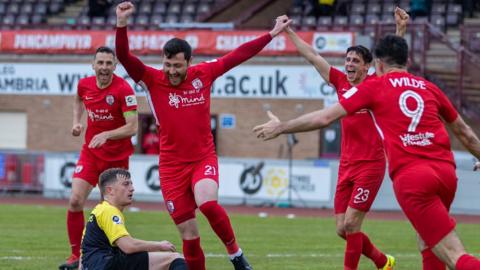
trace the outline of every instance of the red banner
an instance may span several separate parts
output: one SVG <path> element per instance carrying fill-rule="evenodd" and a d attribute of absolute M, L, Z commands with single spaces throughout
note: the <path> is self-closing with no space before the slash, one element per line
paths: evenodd
<path fill-rule="evenodd" d="M 102 46 L 114 47 L 115 32 L 111 31 L 81 31 L 17 30 L 13 31 L 0 31 L 0 53 L 33 54 L 55 53 L 64 54 L 87 54 L 94 53 L 97 47 Z M 265 33 L 261 31 L 218 31 L 196 30 L 194 31 L 129 31 L 129 39 L 130 49 L 136 54 L 160 54 L 165 43 L 173 37 L 181 38 L 188 41 L 197 55 L 221 55 L 234 49 L 240 45 Z M 346 49 L 354 43 L 354 36 L 352 32 L 298 32 L 298 35 L 322 54 L 344 54 Z M 294 55 L 298 54 L 294 45 L 284 33 L 272 40 L 260 54 L 273 56 Z"/>

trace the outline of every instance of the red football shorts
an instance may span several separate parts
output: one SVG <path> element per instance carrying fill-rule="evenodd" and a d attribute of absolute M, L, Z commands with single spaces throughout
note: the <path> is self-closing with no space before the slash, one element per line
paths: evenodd
<path fill-rule="evenodd" d="M 395 174 L 393 185 L 396 197 L 402 209 L 417 232 L 424 241 L 429 247 L 433 247 L 442 239 L 455 228 L 455 220 L 449 216 L 449 210 L 454 198 L 457 186 L 457 179 L 454 166 L 452 164 L 444 162 L 431 162 L 427 161 L 409 166 L 401 170 Z"/>
<path fill-rule="evenodd" d="M 214 180 L 218 185 L 218 160 L 216 155 L 212 155 L 200 161 L 187 163 L 170 161 L 161 161 L 159 168 L 161 190 L 163 195 L 165 204 L 170 215 L 176 224 L 179 224 L 195 217 L 195 211 L 197 207 L 193 193 L 195 184 L 199 181 L 206 178 Z"/>
<path fill-rule="evenodd" d="M 73 178 L 79 178 L 86 181 L 95 187 L 98 183 L 100 174 L 104 171 L 110 168 L 123 168 L 128 170 L 129 164 L 129 159 L 127 158 L 122 160 L 114 161 L 105 161 L 99 158 L 94 155 L 89 151 L 82 150 L 73 175 Z"/>
<path fill-rule="evenodd" d="M 385 175 L 385 171 L 386 163 L 384 158 L 380 160 L 368 161 L 361 161 L 353 163 L 344 162 L 340 162 L 338 179 L 335 196 L 334 203 L 335 214 L 345 213 L 348 207 L 350 207 L 363 212 L 368 212 L 374 201 Z"/>

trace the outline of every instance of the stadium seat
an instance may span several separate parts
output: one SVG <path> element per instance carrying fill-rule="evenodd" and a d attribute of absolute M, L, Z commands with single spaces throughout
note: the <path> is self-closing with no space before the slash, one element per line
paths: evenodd
<path fill-rule="evenodd" d="M 446 9 L 446 5 L 442 3 L 435 3 L 432 5 L 432 9 L 431 11 L 432 15 L 441 15 L 445 14 Z"/>
<path fill-rule="evenodd" d="M 348 17 L 344 16 L 335 16 L 333 22 L 333 30 L 345 30 L 345 29 L 348 25 Z"/>
<path fill-rule="evenodd" d="M 301 22 L 301 26 L 306 30 L 314 28 L 317 24 L 317 19 L 313 16 L 306 16 L 302 18 Z"/>
<path fill-rule="evenodd" d="M 380 20 L 378 16 L 373 14 L 369 14 L 366 16 L 365 23 L 368 24 L 377 24 Z"/>
<path fill-rule="evenodd" d="M 395 23 L 395 19 L 392 13 L 383 13 L 381 16 L 381 22 L 389 24 L 393 24 Z"/>
<path fill-rule="evenodd" d="M 434 26 L 436 26 L 444 31 L 446 29 L 444 29 L 446 24 L 445 17 L 437 14 L 438 15 L 432 15 L 430 21 Z"/>
<path fill-rule="evenodd" d="M 135 25 L 136 27 L 140 27 L 145 28 L 149 26 L 149 22 L 150 20 L 148 16 L 146 15 L 140 15 L 136 17 L 135 21 Z"/>
<path fill-rule="evenodd" d="M 31 23 L 36 26 L 41 25 L 45 23 L 46 19 L 44 15 L 34 14 L 31 18 Z"/>
<path fill-rule="evenodd" d="M 452 3 L 448 5 L 448 14 L 452 14 L 452 13 L 454 14 L 461 15 L 463 10 L 462 11 L 462 6 L 459 4 L 452 4 Z"/>
<path fill-rule="evenodd" d="M 197 11 L 198 14 L 201 15 L 208 14 L 210 12 L 210 8 L 209 4 L 205 3 L 200 3 L 202 4 L 199 4 Z"/>
<path fill-rule="evenodd" d="M 194 18 L 193 15 L 189 14 L 184 14 L 180 17 L 180 21 L 178 22 L 185 23 L 189 23 L 194 22 Z"/>
<path fill-rule="evenodd" d="M 13 27 L 15 24 L 15 15 L 11 14 L 6 14 L 2 19 L 1 24 L 2 22 L 2 26 L 5 26 L 7 29 Z"/>
<path fill-rule="evenodd" d="M 353 3 L 351 7 L 351 14 L 364 14 L 365 12 L 365 4 L 361 3 Z"/>
<path fill-rule="evenodd" d="M 155 3 L 154 6 L 153 10 L 153 14 L 162 14 L 162 15 L 166 13 L 167 9 L 167 5 L 165 3 L 161 3 L 162 2 L 158 3 Z"/>
<path fill-rule="evenodd" d="M 84 16 L 79 17 L 77 20 L 77 24 L 78 28 L 82 29 L 86 29 L 90 28 L 90 24 L 91 22 L 90 17 L 84 15 Z"/>
<path fill-rule="evenodd" d="M 26 14 L 20 14 L 16 19 L 15 23 L 20 26 L 24 28 L 24 27 L 29 26 L 30 20 L 30 16 Z"/>
<path fill-rule="evenodd" d="M 387 13 L 391 15 L 393 18 L 393 15 L 395 8 L 397 5 L 396 3 L 392 2 L 387 2 L 383 4 L 382 12 L 383 14 L 387 14 Z"/>
<path fill-rule="evenodd" d="M 361 15 L 351 15 L 350 18 L 350 25 L 356 26 L 363 25 L 365 21 L 364 22 L 364 17 Z"/>
<path fill-rule="evenodd" d="M 178 18 L 177 15 L 167 15 L 166 19 L 165 17 L 165 22 L 168 23 L 176 23 L 178 22 Z"/>
<path fill-rule="evenodd" d="M 21 14 L 29 14 L 33 13 L 33 7 L 32 3 L 24 3 L 21 7 Z"/>
<path fill-rule="evenodd" d="M 458 25 L 460 21 L 459 16 L 460 15 L 454 14 L 447 14 L 446 22 L 447 26 L 454 26 Z"/>
<path fill-rule="evenodd" d="M 49 9 L 49 14 L 57 14 L 62 11 L 63 11 L 64 7 L 61 3 L 52 2 L 51 4 L 50 2 Z"/>
<path fill-rule="evenodd" d="M 368 14 L 377 14 L 381 13 L 381 5 L 377 3 L 369 3 L 367 9 Z"/>
<path fill-rule="evenodd" d="M 293 6 L 289 11 L 290 16 L 301 15 L 303 11 L 303 7 L 301 6 Z"/>
<path fill-rule="evenodd" d="M 176 14 L 180 14 L 181 10 L 181 4 L 179 3 L 171 3 L 168 8 L 167 11 L 168 15 Z"/>
<path fill-rule="evenodd" d="M 142 2 L 139 7 L 138 12 L 140 14 L 151 14 L 152 10 L 152 7 L 150 3 L 148 2 Z"/>
<path fill-rule="evenodd" d="M 151 28 L 153 26 L 154 28 L 158 28 L 160 23 L 164 23 L 162 22 L 164 21 L 162 16 L 157 14 L 156 15 L 152 15 L 152 16 L 150 20 L 150 24 Z"/>
<path fill-rule="evenodd" d="M 35 14 L 43 15 L 47 14 L 48 9 L 47 4 L 40 2 L 39 2 L 34 6 Z"/>
<path fill-rule="evenodd" d="M 13 14 L 15 15 L 20 13 L 20 7 L 18 3 L 12 3 L 8 5 L 7 9 L 7 13 L 9 14 Z"/>
<path fill-rule="evenodd" d="M 330 29 L 332 25 L 332 18 L 330 16 L 326 17 L 322 17 L 324 16 L 320 17 L 319 17 L 317 21 L 317 30 L 326 31 Z"/>
<path fill-rule="evenodd" d="M 183 8 L 182 14 L 188 14 L 190 15 L 195 14 L 196 10 L 196 4 L 190 3 L 189 4 L 185 4 Z"/>

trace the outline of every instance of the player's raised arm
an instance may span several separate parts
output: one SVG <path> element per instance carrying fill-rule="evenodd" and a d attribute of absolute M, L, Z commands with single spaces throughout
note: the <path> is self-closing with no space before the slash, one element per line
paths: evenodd
<path fill-rule="evenodd" d="M 145 65 L 135 56 L 130 53 L 129 48 L 127 30 L 128 18 L 134 13 L 135 9 L 134 5 L 130 2 L 123 2 L 118 4 L 116 10 L 117 19 L 117 23 L 115 45 L 117 57 L 120 62 L 124 67 L 132 79 L 136 82 L 140 81 L 145 71 Z"/>
<path fill-rule="evenodd" d="M 251 41 L 245 43 L 240 46 L 234 50 L 224 56 L 220 58 L 224 64 L 224 72 L 225 72 L 249 59 L 261 51 L 272 39 L 283 31 L 291 22 L 286 16 L 277 17 L 275 26 L 270 32 L 259 37 Z"/>
<path fill-rule="evenodd" d="M 305 114 L 297 118 L 288 121 L 282 122 L 274 114 L 269 111 L 267 113 L 270 119 L 270 121 L 261 125 L 254 127 L 253 132 L 255 132 L 257 137 L 264 140 L 269 140 L 275 138 L 281 134 L 304 132 L 322 128 L 327 126 L 337 119 L 341 118 L 347 114 L 345 109 L 338 103 L 330 107 L 320 110 Z"/>
<path fill-rule="evenodd" d="M 308 44 L 302 39 L 288 26 L 285 31 L 288 35 L 290 39 L 294 44 L 301 55 L 314 66 L 325 81 L 329 82 L 329 75 L 331 66 L 322 56 L 317 53 L 313 47 Z"/>
<path fill-rule="evenodd" d="M 396 35 L 402 37 L 404 37 L 405 34 L 407 29 L 407 25 L 409 20 L 409 16 L 407 12 L 404 10 L 398 7 L 396 7 L 394 11 L 394 15 L 396 24 Z"/>
<path fill-rule="evenodd" d="M 81 118 L 85 109 L 82 101 L 80 96 L 77 93 L 74 98 L 73 111 L 73 123 L 71 132 L 73 136 L 79 136 L 81 133 L 83 129 L 83 125 L 81 123 Z"/>

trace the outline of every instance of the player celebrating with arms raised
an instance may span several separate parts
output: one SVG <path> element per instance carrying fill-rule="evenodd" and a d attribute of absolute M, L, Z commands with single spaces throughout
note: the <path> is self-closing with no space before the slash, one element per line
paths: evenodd
<path fill-rule="evenodd" d="M 357 269 L 362 253 L 372 260 L 379 269 L 391 270 L 395 264 L 394 257 L 383 253 L 371 242 L 367 234 L 361 231 L 361 226 L 366 215 L 374 201 L 385 175 L 386 161 L 382 143 L 370 115 L 365 109 L 354 114 L 347 116 L 341 120 L 342 134 L 340 160 L 337 185 L 335 194 L 334 207 L 336 222 L 336 231 L 339 236 L 346 240 L 346 246 L 344 260 L 344 270 L 351 270 Z M 286 32 L 302 56 L 310 62 L 317 70 L 323 79 L 335 87 L 339 100 L 343 99 L 342 95 L 352 87 L 377 76 L 368 74 L 372 59 L 372 53 L 361 44 L 347 48 L 344 66 L 346 74 L 331 65 L 308 44 L 299 37 L 291 28 L 287 27 Z M 404 10 L 397 7 L 394 14 L 396 23 L 396 34 L 401 37 L 405 34 L 409 16 Z"/>
<path fill-rule="evenodd" d="M 131 77 L 146 89 L 150 106 L 157 122 L 160 138 L 160 155 L 159 170 L 161 177 L 161 188 L 167 208 L 183 239 L 183 252 L 190 270 L 205 270 L 205 257 L 200 244 L 200 238 L 195 213 L 197 206 L 205 216 L 214 231 L 224 244 L 235 269 L 253 269 L 246 260 L 237 242 L 227 213 L 218 203 L 218 163 L 210 127 L 210 90 L 215 79 L 224 73 L 252 57 L 260 51 L 291 22 L 278 20 L 272 31 L 244 44 L 221 58 L 191 66 L 191 47 L 186 41 L 176 38 L 172 39 L 166 43 L 163 49 L 163 71 L 145 65 L 129 52 L 127 32 L 127 20 L 134 11 L 134 5 L 128 1 L 117 5 L 116 49 L 119 59 Z"/>
<path fill-rule="evenodd" d="M 364 82 L 346 92 L 340 102 L 328 108 L 310 113 L 286 122 L 280 122 L 278 118 L 270 113 L 270 121 L 254 128 L 258 137 L 266 140 L 274 138 L 280 134 L 313 130 L 327 126 L 336 119 L 353 114 L 362 109 L 370 110 L 383 140 L 389 165 L 389 171 L 397 201 L 421 239 L 421 250 L 431 249 L 441 262 L 436 269 L 442 269 L 444 262 L 450 269 L 465 270 L 480 270 L 480 260 L 466 253 L 462 243 L 455 232 L 455 222 L 449 215 L 449 210 L 454 198 L 457 186 L 457 179 L 454 160 L 447 131 L 444 126 L 443 119 L 462 143 L 475 157 L 480 158 L 480 140 L 457 112 L 443 92 L 434 84 L 407 72 L 408 46 L 404 39 L 393 35 L 388 35 L 380 40 L 375 49 L 375 59 L 376 71 L 379 77 Z M 475 169 L 480 168 L 480 163 L 476 162 Z"/>

